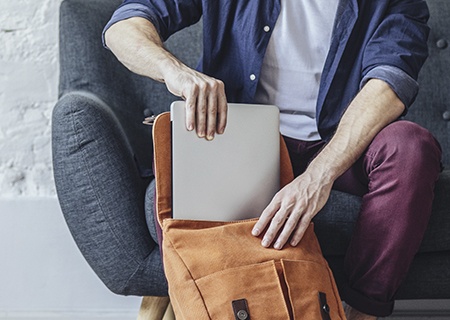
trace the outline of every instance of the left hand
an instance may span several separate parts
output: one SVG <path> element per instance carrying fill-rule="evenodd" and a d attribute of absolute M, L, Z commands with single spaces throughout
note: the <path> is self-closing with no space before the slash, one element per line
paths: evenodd
<path fill-rule="evenodd" d="M 333 183 L 329 182 L 322 182 L 319 176 L 307 171 L 299 176 L 293 181 L 277 193 L 271 202 L 262 214 L 252 231 L 253 236 L 259 236 L 266 227 L 268 228 L 263 237 L 262 242 L 262 246 L 269 247 L 274 241 L 278 233 L 281 232 L 275 242 L 274 248 L 280 250 L 287 242 L 291 236 L 290 244 L 295 247 L 299 243 L 311 222 L 312 218 L 323 208 L 329 197 Z"/>
<path fill-rule="evenodd" d="M 252 231 L 253 236 L 258 236 L 267 228 L 262 240 L 262 245 L 268 248 L 275 240 L 274 249 L 282 249 L 291 236 L 290 244 L 295 247 L 301 240 L 313 217 L 323 208 L 329 197 L 334 181 L 353 165 L 367 148 L 375 136 L 387 125 L 399 117 L 405 109 L 405 105 L 387 83 L 382 80 L 370 79 L 350 104 L 341 119 L 333 137 L 311 162 L 305 172 L 277 193 L 269 205 L 264 211 Z"/>

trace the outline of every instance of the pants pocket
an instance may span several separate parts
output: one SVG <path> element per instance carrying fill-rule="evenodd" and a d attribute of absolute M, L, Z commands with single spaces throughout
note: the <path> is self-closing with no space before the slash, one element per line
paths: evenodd
<path fill-rule="evenodd" d="M 250 265 L 224 270 L 201 278 L 196 281 L 211 319 L 230 320 L 234 320 L 235 317 L 232 306 L 232 301 L 245 299 L 248 306 L 248 313 L 250 318 L 258 320 L 289 319 L 289 314 L 275 264 L 276 263 L 272 261 Z"/>

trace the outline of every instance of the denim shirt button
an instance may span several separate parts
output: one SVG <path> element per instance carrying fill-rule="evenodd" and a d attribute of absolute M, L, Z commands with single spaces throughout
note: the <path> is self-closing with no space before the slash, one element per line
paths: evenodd
<path fill-rule="evenodd" d="M 250 80 L 252 81 L 256 80 L 256 75 L 255 74 L 251 74 L 250 76 Z"/>
<path fill-rule="evenodd" d="M 265 25 L 263 29 L 266 33 L 270 31 L 270 26 L 266 25 L 266 27 Z"/>

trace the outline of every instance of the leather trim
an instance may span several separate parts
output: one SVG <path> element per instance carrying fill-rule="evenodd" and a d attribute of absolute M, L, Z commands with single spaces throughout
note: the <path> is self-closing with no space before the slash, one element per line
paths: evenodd
<path fill-rule="evenodd" d="M 330 315 L 330 309 L 328 304 L 327 303 L 326 294 L 322 292 L 319 292 L 318 296 L 321 315 L 322 320 L 331 320 Z"/>
<path fill-rule="evenodd" d="M 250 313 L 248 307 L 247 300 L 245 299 L 239 299 L 241 300 L 236 300 L 232 301 L 233 315 L 234 313 L 235 319 L 236 320 L 250 320 Z"/>

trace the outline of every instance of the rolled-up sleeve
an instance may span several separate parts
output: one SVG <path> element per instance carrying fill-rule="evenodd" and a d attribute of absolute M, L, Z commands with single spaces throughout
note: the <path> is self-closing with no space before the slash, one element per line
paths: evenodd
<path fill-rule="evenodd" d="M 388 84 L 407 108 L 409 106 L 413 103 L 418 92 L 419 86 L 417 81 L 404 71 L 402 69 L 392 66 L 385 65 L 376 67 L 368 72 L 362 80 L 360 85 L 361 89 L 370 79 L 378 79 L 382 80 Z"/>
<path fill-rule="evenodd" d="M 361 85 L 363 85 L 371 78 L 377 78 L 386 81 L 396 93 L 406 107 L 410 106 L 416 97 L 418 90 L 417 80 L 419 72 L 425 61 L 428 55 L 427 41 L 429 33 L 429 28 L 427 24 L 429 16 L 428 8 L 425 1 L 415 0 L 406 0 L 402 1 L 392 1 L 383 20 L 375 31 L 367 45 L 364 53 L 363 62 L 363 72 Z"/>
<path fill-rule="evenodd" d="M 134 17 L 139 17 L 144 18 L 152 22 L 159 31 L 159 28 L 157 20 L 153 18 L 151 12 L 147 6 L 137 3 L 130 3 L 119 7 L 115 12 L 104 28 L 102 34 L 102 39 L 103 45 L 107 48 L 105 41 L 105 32 L 114 24 L 120 21 L 128 19 Z"/>
<path fill-rule="evenodd" d="M 114 23 L 134 17 L 139 17 L 147 19 L 154 25 L 162 39 L 164 41 L 174 33 L 182 29 L 199 21 L 202 13 L 202 7 L 201 0 L 182 0 L 172 1 L 140 0 L 125 0 L 119 8 L 114 13 L 109 21 L 104 28 L 102 35 L 102 41 L 106 48 L 104 34 Z"/>

